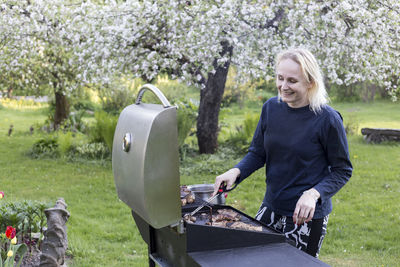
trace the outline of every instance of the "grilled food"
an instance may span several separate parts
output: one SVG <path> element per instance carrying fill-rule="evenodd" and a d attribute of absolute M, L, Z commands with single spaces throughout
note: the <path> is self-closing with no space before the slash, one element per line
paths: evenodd
<path fill-rule="evenodd" d="M 255 226 L 242 222 L 234 222 L 231 226 L 230 224 L 230 228 L 245 230 L 254 231 L 262 231 L 262 226 Z"/>

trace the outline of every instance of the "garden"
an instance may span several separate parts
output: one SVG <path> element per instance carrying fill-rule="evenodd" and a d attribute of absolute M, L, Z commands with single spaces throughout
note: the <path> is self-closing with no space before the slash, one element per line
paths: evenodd
<path fill-rule="evenodd" d="M 48 133 L 45 129 L 49 104 L 23 100 L 2 99 L 0 113 L 1 171 L 1 190 L 5 193 L 1 203 L 2 210 L 18 205 L 27 213 L 23 218 L 35 217 L 33 222 L 16 218 L 8 223 L 18 228 L 23 220 L 31 226 L 30 233 L 41 233 L 45 219 L 39 220 L 30 209 L 38 209 L 40 214 L 60 197 L 65 198 L 71 217 L 67 223 L 69 247 L 66 253 L 68 266 L 143 266 L 147 264 L 147 248 L 136 227 L 128 207 L 118 199 L 115 188 L 107 142 L 76 131 L 58 131 Z M 379 144 L 367 144 L 359 132 L 362 127 L 400 128 L 399 103 L 384 99 L 377 99 L 373 103 L 357 102 L 333 102 L 332 106 L 342 113 L 347 130 L 354 172 L 350 182 L 333 198 L 334 208 L 329 221 L 328 232 L 319 258 L 333 266 L 397 266 L 400 250 L 397 241 L 400 233 L 396 231 L 400 216 L 396 200 L 400 189 L 399 171 L 400 155 L 400 145 L 392 141 Z M 179 127 L 186 130 L 184 141 L 180 143 L 180 168 L 181 184 L 212 183 L 216 176 L 235 164 L 245 153 L 255 127 L 263 101 L 273 93 L 265 90 L 263 99 L 257 90 L 247 92 L 247 99 L 242 103 L 233 100 L 222 108 L 220 120 L 221 128 L 218 151 L 214 154 L 199 154 L 197 149 L 192 116 L 198 102 L 197 89 L 183 86 L 164 77 L 156 85 L 173 101 L 183 95 L 191 100 L 182 111 Z M 228 195 L 226 203 L 248 214 L 255 215 L 265 191 L 264 170 L 260 169 Z M 98 111 L 82 116 L 82 124 L 96 132 L 107 132 L 108 125 L 97 125 Z M 115 115 L 108 115 L 110 126 Z M 78 150 L 81 145 L 92 152 Z M 8 137 L 8 131 L 12 123 L 13 132 Z M 225 100 L 232 99 L 227 90 Z M 98 144 L 98 148 L 87 148 L 93 144 Z M 143 100 L 149 102 L 155 101 L 151 98 Z M 106 120 L 103 116 L 102 123 L 107 124 Z M 6 225 L 2 224 L 3 231 Z"/>
<path fill-rule="evenodd" d="M 214 183 L 215 177 L 236 164 L 246 153 L 259 118 L 262 103 L 277 95 L 275 81 L 275 57 L 280 51 L 293 47 L 306 47 L 316 58 L 322 70 L 331 106 L 341 113 L 348 140 L 351 160 L 354 170 L 350 181 L 333 198 L 334 209 L 329 218 L 328 231 L 319 259 L 333 266 L 399 266 L 400 250 L 399 241 L 400 142 L 386 141 L 378 144 L 366 142 L 361 133 L 362 127 L 400 129 L 400 53 L 398 35 L 400 31 L 400 7 L 397 0 L 369 1 L 245 1 L 241 0 L 211 1 L 192 0 L 124 1 L 39 0 L 34 1 L 3 0 L 0 6 L 0 266 L 30 266 L 37 262 L 48 228 L 46 213 L 62 197 L 70 217 L 64 216 L 67 221 L 68 246 L 62 258 L 70 266 L 147 266 L 147 248 L 133 220 L 130 209 L 117 196 L 112 169 L 112 155 L 113 137 L 119 114 L 127 105 L 134 104 L 140 87 L 149 83 L 160 89 L 177 109 L 180 185 Z M 227 204 L 252 216 L 256 214 L 265 192 L 265 169 L 261 168 L 238 186 L 227 198 Z M 150 93 L 143 96 L 142 103 L 158 103 L 158 99 Z"/>

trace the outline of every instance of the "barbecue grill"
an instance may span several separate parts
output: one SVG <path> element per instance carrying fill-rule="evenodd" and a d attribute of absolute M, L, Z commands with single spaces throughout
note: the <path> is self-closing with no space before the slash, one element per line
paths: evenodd
<path fill-rule="evenodd" d="M 297 249 L 280 233 L 236 209 L 228 205 L 210 204 L 202 208 L 198 213 L 196 221 L 184 220 L 183 216 L 189 213 L 202 204 L 204 200 L 198 199 L 191 203 L 181 207 L 181 198 L 179 172 L 179 157 L 177 136 L 177 126 L 176 107 L 171 105 L 159 89 L 148 84 L 142 87 L 138 94 L 136 103 L 127 107 L 121 112 L 114 135 L 112 159 L 113 172 L 117 191 L 119 198 L 131 208 L 133 217 L 143 239 L 148 245 L 149 266 L 215 266 L 329 266 L 321 261 Z M 229 223 L 224 226 L 217 226 L 212 224 L 212 216 L 222 211 L 233 212 L 239 216 L 241 223 L 258 229 L 257 231 L 244 229 L 229 228 Z M 151 91 L 159 98 L 162 104 L 154 104 L 142 103 L 142 96 L 147 91 Z"/>

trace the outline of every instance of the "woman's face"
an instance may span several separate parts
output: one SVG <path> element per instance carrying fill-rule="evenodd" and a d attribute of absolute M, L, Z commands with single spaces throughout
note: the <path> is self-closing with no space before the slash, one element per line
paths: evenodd
<path fill-rule="evenodd" d="M 280 95 L 283 102 L 286 102 L 290 107 L 294 108 L 298 108 L 303 107 L 309 104 L 309 101 L 307 95 L 308 90 L 311 86 L 311 84 L 307 82 L 301 70 L 300 65 L 291 59 L 284 59 L 279 62 L 276 71 L 276 84 Z"/>

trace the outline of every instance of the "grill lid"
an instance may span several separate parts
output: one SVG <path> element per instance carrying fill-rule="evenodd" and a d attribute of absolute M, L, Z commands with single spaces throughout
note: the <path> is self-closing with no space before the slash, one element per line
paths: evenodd
<path fill-rule="evenodd" d="M 125 108 L 121 113 L 117 124 L 113 142 L 112 165 L 116 187 L 119 198 L 150 225 L 157 229 L 177 222 L 181 219 L 179 182 L 179 161 L 176 107 L 172 107 L 159 89 L 152 85 L 146 83 L 139 92 L 136 103 Z M 140 103 L 145 90 L 151 90 L 161 101 L 164 105 Z"/>

